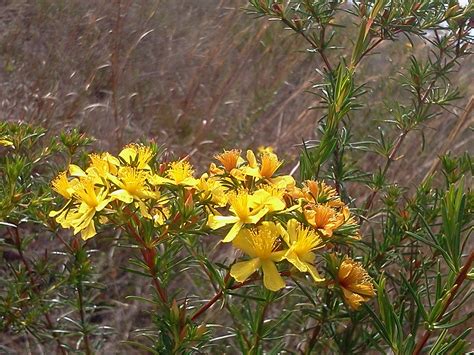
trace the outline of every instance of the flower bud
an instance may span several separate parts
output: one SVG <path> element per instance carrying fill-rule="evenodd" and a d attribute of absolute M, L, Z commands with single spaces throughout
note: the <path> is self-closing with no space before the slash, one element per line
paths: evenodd
<path fill-rule="evenodd" d="M 205 324 L 204 323 L 200 325 L 199 325 L 196 330 L 196 338 L 200 338 L 201 337 L 207 332 L 207 328 Z"/>
<path fill-rule="evenodd" d="M 302 20 L 301 19 L 301 18 L 295 16 L 293 19 L 293 22 L 296 28 L 296 29 L 301 30 L 303 28 L 304 24 Z"/>
<path fill-rule="evenodd" d="M 282 15 L 283 14 L 283 10 L 284 10 L 282 5 L 278 3 L 274 3 L 272 6 L 272 10 L 278 15 Z"/>

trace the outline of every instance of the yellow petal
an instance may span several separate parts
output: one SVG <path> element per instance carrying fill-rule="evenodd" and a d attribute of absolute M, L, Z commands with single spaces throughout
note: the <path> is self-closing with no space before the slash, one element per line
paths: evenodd
<path fill-rule="evenodd" d="M 287 222 L 287 231 L 286 235 L 287 236 L 283 235 L 285 241 L 287 242 L 288 246 L 289 246 L 293 245 L 291 244 L 297 241 L 297 231 L 299 224 L 299 223 L 296 219 L 292 219 Z"/>
<path fill-rule="evenodd" d="M 249 230 L 244 228 L 240 230 L 240 231 L 236 237 L 232 242 L 232 243 L 234 247 L 243 251 L 248 255 L 255 258 L 255 254 L 254 245 L 250 242 L 251 238 L 251 234 Z"/>
<path fill-rule="evenodd" d="M 356 284 L 352 284 L 346 287 L 351 291 L 357 293 L 361 295 L 371 297 L 375 296 L 375 291 L 372 284 L 371 284 L 367 281 L 364 283 Z"/>
<path fill-rule="evenodd" d="M 275 265 L 272 261 L 266 260 L 262 261 L 263 277 L 264 286 L 268 289 L 272 291 L 277 291 L 285 287 L 285 282 L 279 273 Z"/>
<path fill-rule="evenodd" d="M 282 189 L 289 188 L 293 187 L 296 183 L 293 177 L 289 175 L 283 175 L 285 176 L 274 177 L 270 179 L 269 180 L 272 185 L 279 189 Z"/>
<path fill-rule="evenodd" d="M 232 227 L 226 236 L 222 241 L 222 242 L 227 243 L 225 242 L 230 242 L 235 239 L 235 238 L 239 232 L 242 228 L 244 224 L 243 222 L 237 221 Z"/>
<path fill-rule="evenodd" d="M 244 261 L 236 263 L 231 267 L 230 274 L 233 278 L 239 282 L 243 282 L 256 271 L 260 268 L 261 263 L 259 258 L 255 258 L 247 261 Z"/>
<path fill-rule="evenodd" d="M 245 166 L 239 169 L 235 169 L 232 171 L 238 170 L 244 175 L 252 176 L 257 178 L 261 178 L 260 172 L 258 168 L 258 167 Z"/>
<path fill-rule="evenodd" d="M 84 213 L 79 213 L 68 216 L 66 218 L 67 222 L 69 219 L 72 227 L 74 227 L 74 232 L 75 234 L 88 227 L 92 220 L 95 214 L 95 210 L 93 209 L 89 209 L 91 210 L 88 210 Z"/>
<path fill-rule="evenodd" d="M 250 216 L 248 218 L 247 222 L 250 223 L 254 223 L 252 224 L 258 223 L 259 220 L 270 211 L 267 209 L 269 208 L 265 207 L 261 209 L 257 212 L 257 213 Z"/>
<path fill-rule="evenodd" d="M 134 199 L 132 195 L 128 192 L 125 190 L 121 189 L 115 191 L 110 194 L 112 198 L 119 200 L 126 203 L 131 203 Z"/>
<path fill-rule="evenodd" d="M 338 274 L 338 279 L 341 280 L 345 280 L 350 274 L 352 270 L 352 264 L 351 264 L 347 262 L 342 262 L 339 269 Z"/>
<path fill-rule="evenodd" d="M 83 169 L 82 169 L 78 166 L 74 164 L 70 164 L 69 167 L 69 172 L 71 176 L 79 177 L 83 177 L 87 176 Z"/>
<path fill-rule="evenodd" d="M 287 260 L 293 265 L 300 271 L 302 272 L 306 272 L 307 271 L 307 267 L 306 263 L 302 262 L 298 257 L 298 255 L 294 252 L 292 248 L 289 249 L 285 256 L 286 261 Z"/>
<path fill-rule="evenodd" d="M 148 178 L 149 183 L 154 186 L 159 185 L 170 184 L 175 185 L 176 183 L 172 180 L 168 178 L 163 177 L 158 175 L 153 175 Z"/>
<path fill-rule="evenodd" d="M 144 218 L 151 219 L 152 219 L 152 217 L 148 211 L 148 207 L 146 205 L 143 201 L 138 201 L 137 203 L 139 207 L 140 211 L 140 212 Z"/>
<path fill-rule="evenodd" d="M 64 212 L 66 206 L 65 206 L 58 211 L 50 211 L 48 215 L 48 216 L 53 218 L 59 215 Z"/>
<path fill-rule="evenodd" d="M 104 209 L 109 203 L 112 200 L 110 199 L 105 199 L 101 201 L 95 209 L 97 210 L 95 211 L 100 211 Z"/>
<path fill-rule="evenodd" d="M 199 180 L 192 177 L 187 177 L 189 178 L 186 178 L 182 181 L 180 183 L 181 185 L 192 186 L 196 186 L 199 182 Z"/>
<path fill-rule="evenodd" d="M 270 257 L 270 261 L 271 260 L 275 262 L 279 262 L 285 259 L 285 255 L 287 252 L 287 250 L 279 250 L 281 251 L 272 252 Z"/>
<path fill-rule="evenodd" d="M 0 145 L 8 147 L 9 146 L 14 146 L 13 142 L 9 141 L 11 140 L 4 139 L 0 139 Z"/>
<path fill-rule="evenodd" d="M 262 205 L 266 206 L 270 211 L 276 211 L 283 210 L 286 206 L 285 202 L 284 202 L 278 197 L 274 196 L 264 189 L 260 189 L 255 192 L 251 197 L 250 202 L 250 208 L 257 208 Z"/>
<path fill-rule="evenodd" d="M 228 216 L 212 215 L 213 214 L 209 215 L 207 224 L 212 230 L 218 229 L 228 224 L 235 223 L 239 221 L 239 218 L 234 216 Z"/>
<path fill-rule="evenodd" d="M 257 167 L 257 163 L 255 155 L 252 150 L 248 150 L 246 155 L 248 163 L 249 166 L 253 168 Z"/>
<path fill-rule="evenodd" d="M 96 231 L 95 227 L 94 222 L 92 219 L 85 229 L 81 230 L 81 237 L 84 241 L 85 240 L 89 239 L 96 235 Z"/>
<path fill-rule="evenodd" d="M 320 276 L 319 272 L 317 270 L 313 265 L 309 264 L 307 264 L 307 272 L 311 275 L 315 282 L 320 282 L 324 281 L 324 278 Z"/>
<path fill-rule="evenodd" d="M 352 292 L 349 291 L 344 288 L 342 289 L 344 297 L 344 298 L 348 304 L 351 309 L 355 310 L 359 308 L 361 304 L 365 299 L 361 296 Z"/>
<path fill-rule="evenodd" d="M 137 155 L 137 149 L 132 146 L 127 146 L 129 147 L 125 147 L 119 154 L 119 157 L 129 164 L 131 164 L 136 159 Z"/>

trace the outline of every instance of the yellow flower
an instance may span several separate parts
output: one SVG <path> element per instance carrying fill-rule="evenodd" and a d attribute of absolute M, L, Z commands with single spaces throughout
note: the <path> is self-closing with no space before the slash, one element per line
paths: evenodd
<path fill-rule="evenodd" d="M 254 152 L 248 149 L 247 156 L 248 166 L 245 166 L 240 169 L 242 175 L 252 176 L 260 180 L 264 180 L 272 185 L 276 188 L 281 189 L 290 188 L 295 185 L 295 181 L 293 177 L 289 175 L 278 176 L 276 177 L 273 176 L 280 166 L 281 166 L 282 162 L 278 160 L 277 155 L 269 151 L 263 151 L 260 155 L 260 165 L 258 164 Z"/>
<path fill-rule="evenodd" d="M 367 301 L 376 294 L 370 277 L 367 272 L 362 266 L 362 265 L 349 258 L 344 259 L 339 268 L 337 277 L 339 285 L 342 289 L 344 298 L 351 309 L 358 309 L 362 303 Z"/>
<path fill-rule="evenodd" d="M 13 142 L 7 139 L 0 139 L 0 146 L 11 147 L 9 146 L 14 146 Z"/>
<path fill-rule="evenodd" d="M 277 155 L 273 153 L 269 152 L 264 152 L 260 154 L 261 163 L 259 167 L 254 152 L 248 149 L 247 156 L 248 166 L 242 169 L 245 175 L 249 175 L 255 177 L 259 179 L 270 179 L 279 167 L 281 166 L 282 162 L 279 161 Z"/>
<path fill-rule="evenodd" d="M 102 187 L 99 188 L 95 186 L 93 179 L 86 177 L 81 177 L 77 183 L 73 187 L 73 196 L 79 204 L 79 206 L 69 209 L 64 209 L 60 211 L 53 211 L 49 213 L 50 217 L 56 217 L 57 222 L 61 224 L 65 228 L 74 228 L 74 234 L 81 232 L 81 237 L 86 240 L 94 236 L 96 232 L 93 218 L 96 212 L 103 210 L 110 201 L 108 194 L 108 190 Z"/>
<path fill-rule="evenodd" d="M 304 181 L 303 187 L 300 191 L 301 195 L 294 198 L 303 198 L 311 203 L 325 204 L 331 207 L 339 207 L 344 205 L 337 193 L 335 189 L 327 185 L 323 182 L 321 182 L 310 180 Z"/>
<path fill-rule="evenodd" d="M 152 170 L 148 164 L 152 159 L 154 154 L 151 148 L 142 145 L 134 144 L 130 144 L 125 147 L 119 154 L 119 158 L 120 158 L 127 164 L 136 167 L 137 169 L 148 170 Z"/>
<path fill-rule="evenodd" d="M 197 185 L 196 186 L 198 190 L 202 193 L 202 200 L 209 200 L 217 206 L 222 207 L 226 205 L 228 200 L 227 195 L 227 190 L 223 184 L 219 180 L 214 177 L 209 177 L 207 173 L 204 173 L 201 177 Z"/>
<path fill-rule="evenodd" d="M 275 263 L 282 260 L 285 253 L 285 250 L 279 250 L 279 239 L 280 235 L 279 230 L 275 224 L 271 222 L 262 222 L 262 224 L 254 230 L 242 229 L 232 243 L 235 247 L 243 251 L 250 256 L 250 260 L 235 263 L 231 268 L 230 272 L 231 276 L 239 282 L 243 282 L 255 272 L 261 268 L 263 271 L 263 282 L 265 287 L 273 292 L 285 287 L 285 282 L 279 273 Z"/>
<path fill-rule="evenodd" d="M 128 204 L 134 201 L 136 206 L 138 206 L 143 217 L 150 219 L 152 219 L 152 216 L 149 212 L 144 200 L 151 199 L 160 199 L 160 191 L 151 191 L 149 187 L 145 184 L 150 173 L 146 170 L 140 170 L 134 167 L 125 166 L 120 168 L 118 172 L 118 178 L 110 174 L 108 176 L 109 180 L 119 188 L 118 190 L 114 191 L 109 195 L 113 198 Z"/>
<path fill-rule="evenodd" d="M 74 191 L 73 186 L 78 182 L 77 178 L 70 181 L 68 180 L 66 172 L 61 172 L 52 182 L 52 189 L 61 195 L 66 199 L 70 200 Z"/>
<path fill-rule="evenodd" d="M 255 224 L 270 210 L 262 204 L 257 208 L 252 208 L 254 198 L 245 191 L 240 191 L 239 193 L 229 196 L 229 202 L 231 206 L 229 210 L 235 215 L 233 216 L 227 216 L 211 215 L 209 216 L 208 225 L 211 229 L 217 229 L 229 224 L 234 224 L 223 240 L 223 242 L 229 242 L 234 239 L 245 224 Z"/>
<path fill-rule="evenodd" d="M 88 174 L 94 174 L 99 177 L 103 177 L 110 173 L 115 175 L 118 171 L 118 167 L 120 166 L 120 161 L 109 153 L 106 152 L 99 155 L 97 154 L 90 154 L 89 157 L 91 162 L 90 167 L 86 170 Z"/>
<path fill-rule="evenodd" d="M 316 230 L 326 237 L 331 237 L 333 233 L 334 229 L 338 228 L 338 222 L 336 212 L 334 209 L 325 205 L 307 205 L 304 210 L 304 215 L 308 223 L 313 226 Z"/>
<path fill-rule="evenodd" d="M 300 272 L 308 272 L 316 282 L 324 281 L 313 264 L 314 264 L 316 256 L 314 250 L 323 247 L 323 240 L 313 231 L 308 228 L 306 228 L 295 219 L 291 219 L 287 224 L 287 229 L 282 231 L 283 237 L 289 248 L 285 255 L 285 259 L 295 266 Z"/>
<path fill-rule="evenodd" d="M 282 162 L 278 160 L 277 155 L 273 153 L 269 152 L 264 152 L 262 153 L 261 154 L 261 163 L 260 174 L 263 178 L 267 178 L 267 179 L 271 178 L 279 167 L 281 166 Z"/>
<path fill-rule="evenodd" d="M 281 210 L 285 209 L 286 205 L 283 199 L 282 194 L 278 190 L 269 188 L 262 188 L 254 192 L 252 196 L 252 201 L 250 205 L 252 208 L 256 209 L 262 206 L 266 207 L 269 212 L 281 211 Z"/>
<path fill-rule="evenodd" d="M 222 153 L 215 155 L 215 159 L 219 160 L 223 166 L 225 170 L 229 173 L 234 169 L 238 167 L 239 164 L 243 162 L 243 159 L 240 157 L 241 151 L 236 149 L 233 149 L 229 151 L 225 151 Z"/>
<path fill-rule="evenodd" d="M 106 178 L 109 174 L 117 174 L 118 168 L 120 164 L 119 160 L 110 154 L 109 153 L 95 154 L 93 153 L 89 155 L 90 163 L 89 167 L 85 171 L 81 168 L 74 164 L 70 164 L 68 169 L 71 176 L 76 177 L 89 177 L 93 179 L 96 184 L 107 184 Z"/>
<path fill-rule="evenodd" d="M 149 178 L 150 183 L 154 185 L 170 184 L 174 185 L 197 186 L 198 180 L 193 177 L 194 170 L 189 162 L 185 160 L 181 160 L 174 162 L 170 163 L 171 167 L 166 171 L 166 177 L 154 175 Z"/>
<path fill-rule="evenodd" d="M 126 203 L 130 203 L 135 200 L 147 199 L 156 197 L 156 194 L 149 189 L 146 183 L 148 176 L 148 172 L 137 168 L 125 166 L 119 169 L 117 178 L 110 174 L 108 176 L 109 180 L 116 185 L 119 189 L 111 193 L 112 197 Z"/>

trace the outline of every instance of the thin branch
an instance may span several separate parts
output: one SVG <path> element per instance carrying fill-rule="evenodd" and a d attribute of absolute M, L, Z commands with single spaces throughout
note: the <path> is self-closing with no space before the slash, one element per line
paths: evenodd
<path fill-rule="evenodd" d="M 299 34 L 319 53 L 325 64 L 328 70 L 328 71 L 332 72 L 333 70 L 328 58 L 322 47 L 318 46 L 318 44 L 313 41 L 304 31 L 297 28 L 288 20 L 285 18 L 281 18 L 281 21 L 291 28 L 293 30 Z M 325 28 L 326 27 L 322 26 L 321 35 L 322 39 L 324 39 L 325 33 Z"/>
<path fill-rule="evenodd" d="M 255 277 L 247 280 L 241 283 L 231 286 L 230 287 L 221 289 L 220 291 L 216 293 L 214 297 L 211 299 L 197 311 L 194 314 L 191 318 L 192 321 L 194 321 L 208 309 L 220 299 L 226 290 L 234 290 L 242 287 L 252 283 L 255 281 L 260 279 L 259 277 Z M 285 276 L 289 276 L 291 272 L 287 271 L 282 271 L 284 272 L 280 272 L 280 275 Z"/>
<path fill-rule="evenodd" d="M 13 228 L 8 228 L 9 233 L 13 238 L 15 242 L 15 245 L 19 254 L 20 258 L 27 272 L 28 276 L 30 280 L 32 290 L 38 295 L 41 296 L 41 293 L 36 283 L 33 276 L 34 274 L 27 260 L 23 253 L 21 245 L 21 241 L 18 229 L 18 227 Z M 62 345 L 62 344 L 58 336 L 54 331 L 55 328 L 48 312 L 47 311 L 43 314 L 46 322 L 47 328 L 51 331 L 52 335 L 56 342 L 59 351 L 62 355 L 66 355 L 66 352 Z"/>
<path fill-rule="evenodd" d="M 84 339 L 84 348 L 86 355 L 91 355 L 92 353 L 88 334 L 85 330 L 86 327 L 86 323 L 84 305 L 83 296 L 82 281 L 80 281 L 76 288 L 77 289 L 78 297 L 78 302 L 80 317 L 81 323 Z"/>
<path fill-rule="evenodd" d="M 471 252 L 465 264 L 460 271 L 460 272 L 455 281 L 454 286 L 451 292 L 449 297 L 444 305 L 444 306 L 438 317 L 436 318 L 435 323 L 443 318 L 444 314 L 449 307 L 453 301 L 460 287 L 467 277 L 467 275 L 471 268 L 474 261 L 474 252 Z M 419 355 L 429 338 L 433 330 L 427 329 L 417 344 L 413 353 L 413 355 Z"/>

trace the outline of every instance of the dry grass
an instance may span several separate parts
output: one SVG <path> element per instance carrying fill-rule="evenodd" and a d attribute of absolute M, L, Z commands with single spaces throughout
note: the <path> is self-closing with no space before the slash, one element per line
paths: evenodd
<path fill-rule="evenodd" d="M 100 148 L 117 150 L 124 143 L 139 139 L 152 139 L 167 146 L 178 155 L 192 153 L 196 161 L 208 161 L 210 155 L 223 147 L 270 145 L 277 146 L 280 153 L 293 160 L 297 151 L 294 146 L 306 138 L 312 138 L 314 127 L 321 114 L 307 109 L 317 103 L 315 97 L 304 93 L 318 77 L 319 58 L 301 51 L 305 44 L 278 24 L 254 19 L 242 11 L 244 0 L 230 2 L 212 0 L 163 2 L 157 1 L 62 1 L 44 0 L 36 2 L 6 1 L 2 3 L 0 51 L 4 69 L 0 71 L 2 100 L 0 114 L 2 119 L 24 120 L 38 123 L 56 130 L 78 127 L 98 139 Z M 369 79 L 371 94 L 366 96 L 368 106 L 352 119 L 356 136 L 366 138 L 368 118 L 384 120 L 386 113 L 382 105 L 385 97 L 402 96 L 395 82 L 386 79 L 396 76 L 413 49 L 401 44 L 388 43 L 365 63 L 361 76 Z M 449 131 L 455 117 L 448 113 L 432 127 L 437 136 Z M 469 73 L 460 73 L 460 86 L 467 90 Z M 347 42 L 347 33 L 351 33 L 350 27 L 340 33 L 340 39 Z M 332 55 L 344 55 L 344 50 Z"/>

